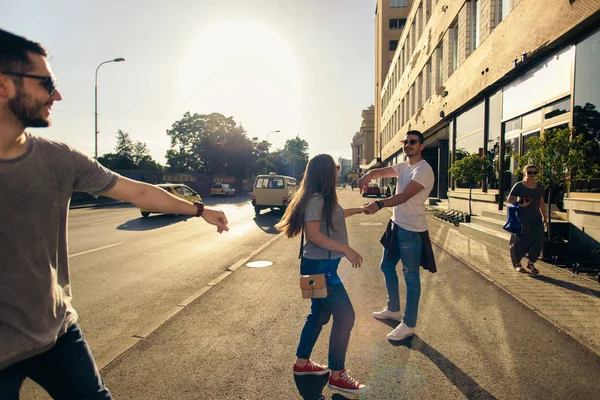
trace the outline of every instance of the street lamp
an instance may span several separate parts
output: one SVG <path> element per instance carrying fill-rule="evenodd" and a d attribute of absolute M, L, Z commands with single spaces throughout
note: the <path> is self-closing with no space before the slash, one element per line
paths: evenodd
<path fill-rule="evenodd" d="M 272 131 L 267 134 L 267 144 L 265 166 L 265 174 L 268 174 L 268 150 L 269 152 L 268 145 L 269 135 L 272 133 L 277 133 L 281 131 L 279 130 L 274 130 L 276 131 Z"/>
<path fill-rule="evenodd" d="M 98 87 L 97 89 L 98 83 L 97 85 L 98 79 L 98 71 L 100 67 L 104 64 L 114 62 L 122 62 L 126 60 L 123 58 L 114 58 L 114 59 L 103 62 L 99 64 L 96 70 L 95 77 L 95 159 L 99 158 L 98 157 L 98 124 L 97 101 L 97 95 Z"/>

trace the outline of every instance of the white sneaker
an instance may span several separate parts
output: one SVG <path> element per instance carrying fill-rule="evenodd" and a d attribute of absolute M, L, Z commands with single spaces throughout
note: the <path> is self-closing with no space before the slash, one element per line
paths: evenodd
<path fill-rule="evenodd" d="M 386 308 L 379 312 L 373 312 L 373 316 L 375 319 L 382 320 L 395 320 L 399 322 L 402 321 L 402 316 L 400 311 L 396 312 L 394 312 L 390 311 Z"/>
<path fill-rule="evenodd" d="M 386 337 L 390 340 L 396 341 L 400 341 L 414 335 L 414 329 L 410 327 L 409 327 L 403 322 L 397 326 L 394 330 L 389 333 Z"/>

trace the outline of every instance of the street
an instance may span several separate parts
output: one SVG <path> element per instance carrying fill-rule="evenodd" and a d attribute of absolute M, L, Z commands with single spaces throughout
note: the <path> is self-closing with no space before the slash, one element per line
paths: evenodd
<path fill-rule="evenodd" d="M 84 332 L 114 399 L 293 399 L 321 392 L 325 380 L 311 377 L 294 378 L 291 369 L 299 334 L 309 309 L 309 302 L 301 299 L 298 287 L 298 241 L 280 237 L 251 259 L 275 262 L 270 268 L 239 268 L 174 315 L 172 310 L 233 265 L 275 237 L 273 226 L 280 213 L 266 213 L 255 219 L 247 196 L 220 200 L 207 198 L 207 202 L 227 211 L 232 231 L 219 236 L 209 226 L 196 219 L 157 215 L 143 221 L 136 209 L 130 206 L 72 210 L 69 225 L 74 298 Z M 357 316 L 346 361 L 352 375 L 371 387 L 361 398 L 380 399 L 420 398 L 425 399 L 592 399 L 598 394 L 600 379 L 600 358 L 443 250 L 434 245 L 439 273 L 421 272 L 423 287 L 418 326 L 414 338 L 393 344 L 384 337 L 393 328 L 372 318 L 371 313 L 385 307 L 385 286 L 378 266 L 382 251 L 378 241 L 390 214 L 381 212 L 373 216 L 360 215 L 347 219 L 350 243 L 366 259 L 361 269 L 353 269 L 345 259 L 339 267 Z M 312 355 L 315 361 L 327 363 L 327 347 L 331 322 L 324 329 Z M 344 207 L 358 206 L 366 201 L 355 191 L 339 190 L 340 201 Z M 45 399 L 29 381 L 23 393 L 23 399 Z M 325 387 L 322 391 L 325 398 L 344 399 Z"/>

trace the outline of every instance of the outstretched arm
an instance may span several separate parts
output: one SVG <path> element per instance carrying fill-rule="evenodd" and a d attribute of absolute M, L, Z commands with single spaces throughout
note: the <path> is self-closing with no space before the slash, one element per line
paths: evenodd
<path fill-rule="evenodd" d="M 107 191 L 104 195 L 116 199 L 126 201 L 132 203 L 141 208 L 153 210 L 171 214 L 196 215 L 198 208 L 193 204 L 185 200 L 179 198 L 155 186 L 148 184 L 136 181 L 123 177 L 119 177 L 114 187 Z M 202 214 L 203 219 L 210 224 L 217 226 L 218 233 L 229 230 L 227 226 L 228 222 L 224 212 L 205 208 Z"/>
<path fill-rule="evenodd" d="M 365 211 L 367 210 L 363 207 L 359 207 L 361 208 L 352 208 L 344 209 L 344 217 L 346 218 L 353 215 L 363 213 L 367 212 Z"/>
<path fill-rule="evenodd" d="M 401 193 L 395 195 L 389 198 L 382 200 L 371 202 L 366 205 L 365 206 L 367 210 L 367 214 L 374 214 L 380 209 L 378 203 L 383 206 L 380 208 L 386 207 L 393 207 L 399 204 L 403 204 L 415 195 L 425 187 L 422 184 L 414 180 L 412 180 Z"/>
<path fill-rule="evenodd" d="M 340 252 L 344 254 L 346 258 L 350 261 L 353 267 L 360 267 L 363 261 L 362 256 L 348 245 L 333 239 L 320 231 L 320 227 L 321 221 L 310 221 L 305 223 L 305 228 L 306 240 L 311 242 L 323 249 Z"/>
<path fill-rule="evenodd" d="M 358 186 L 361 191 L 366 187 L 371 180 L 379 178 L 397 178 L 398 176 L 395 170 L 391 167 L 386 167 L 384 168 L 374 169 L 368 172 L 361 177 L 358 181 Z"/>

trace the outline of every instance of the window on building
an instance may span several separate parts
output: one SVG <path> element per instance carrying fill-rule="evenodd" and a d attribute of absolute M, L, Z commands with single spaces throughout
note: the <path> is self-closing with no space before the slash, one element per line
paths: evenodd
<path fill-rule="evenodd" d="M 502 120 L 502 90 L 500 89 L 489 97 L 489 115 L 488 122 L 487 153 L 488 158 L 491 160 L 491 165 L 486 172 L 486 177 L 487 189 L 499 189 L 499 182 L 501 178 L 500 163 L 500 152 Z"/>
<path fill-rule="evenodd" d="M 419 6 L 417 14 L 417 21 L 418 37 L 420 38 L 422 34 L 423 30 L 423 11 L 422 2 Z"/>
<path fill-rule="evenodd" d="M 391 51 L 395 51 L 397 47 L 398 43 L 398 40 L 390 40 L 389 43 L 389 50 Z"/>
<path fill-rule="evenodd" d="M 411 47 L 411 52 L 414 52 L 416 47 L 416 38 L 417 34 L 416 30 L 415 21 L 413 20 L 411 27 L 411 44 L 410 49 Z"/>
<path fill-rule="evenodd" d="M 471 36 L 472 46 L 471 51 L 473 51 L 479 46 L 480 42 L 480 0 L 471 0 Z"/>
<path fill-rule="evenodd" d="M 434 0 L 425 0 L 425 17 L 426 21 L 425 24 L 427 24 L 431 16 L 432 12 L 432 1 Z"/>
<path fill-rule="evenodd" d="M 432 60 L 430 59 L 427 64 L 426 67 L 426 79 L 427 79 L 425 87 L 425 100 L 427 100 L 431 97 L 431 93 L 433 84 Z"/>
<path fill-rule="evenodd" d="M 420 108 L 423 104 L 423 75 L 422 73 L 418 76 L 417 80 L 416 95 L 417 99 L 416 97 L 417 108 Z"/>
<path fill-rule="evenodd" d="M 444 81 L 443 78 L 443 67 L 444 59 L 443 54 L 444 52 L 443 43 L 441 43 L 436 52 L 437 54 L 437 67 L 436 80 L 437 88 L 441 87 L 442 86 Z"/>
<path fill-rule="evenodd" d="M 573 123 L 578 133 L 583 135 L 588 145 L 586 152 L 586 159 L 590 160 L 591 165 L 600 165 L 600 80 L 598 80 L 598 72 L 600 68 L 600 29 L 594 33 L 576 45 Z M 596 175 L 589 181 L 573 181 L 570 191 L 581 191 L 600 192 L 600 175 Z"/>
<path fill-rule="evenodd" d="M 401 115 L 401 127 L 404 126 L 405 122 L 405 104 L 404 99 L 402 99 L 401 104 L 400 117 Z"/>
<path fill-rule="evenodd" d="M 513 4 L 512 5 L 513 0 L 498 0 L 499 2 L 498 11 L 499 9 L 499 22 L 504 21 L 510 12 L 511 12 Z"/>
<path fill-rule="evenodd" d="M 407 7 L 408 5 L 408 0 L 390 0 L 390 6 L 391 8 L 402 7 Z"/>
<path fill-rule="evenodd" d="M 456 120 L 455 156 L 455 160 L 459 160 L 469 155 L 475 154 L 484 155 L 484 101 L 480 103 L 458 116 Z M 468 182 L 455 182 L 458 188 L 468 188 Z"/>
<path fill-rule="evenodd" d="M 459 49 L 459 34 L 458 36 L 459 28 L 458 21 L 456 21 L 450 29 L 451 33 L 451 40 L 452 44 L 451 49 L 451 70 L 449 73 L 449 75 L 455 71 L 458 67 L 459 59 L 458 55 Z"/>
<path fill-rule="evenodd" d="M 403 29 L 405 25 L 406 21 L 406 19 L 390 19 L 389 22 L 389 28 L 392 29 Z"/>

